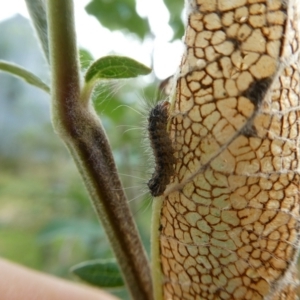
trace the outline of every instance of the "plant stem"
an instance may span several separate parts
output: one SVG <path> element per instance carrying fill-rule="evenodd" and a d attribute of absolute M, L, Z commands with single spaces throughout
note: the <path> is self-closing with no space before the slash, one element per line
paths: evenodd
<path fill-rule="evenodd" d="M 137 300 L 152 299 L 152 285 L 149 265 L 134 222 L 120 181 L 107 138 L 100 121 L 91 106 L 81 102 L 80 95 L 80 81 L 73 15 L 73 4 L 71 0 L 48 0 L 47 5 L 50 54 L 50 62 L 52 69 L 52 118 L 54 129 L 64 141 L 75 161 L 89 193 L 95 209 L 104 227 L 123 274 L 124 279 L 133 298 Z"/>

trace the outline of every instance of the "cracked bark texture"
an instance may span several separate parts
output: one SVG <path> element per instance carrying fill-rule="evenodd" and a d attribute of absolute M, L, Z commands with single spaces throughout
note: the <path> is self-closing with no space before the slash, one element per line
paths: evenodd
<path fill-rule="evenodd" d="M 170 123 L 170 135 L 175 149 L 176 163 L 175 173 L 163 194 L 159 234 L 164 299 L 244 299 L 259 300 L 297 299 L 296 292 L 298 283 L 296 269 L 299 245 L 299 85 L 299 1 L 292 0 L 188 0 L 187 5 L 188 20 L 184 40 L 186 47 L 176 79 L 169 113 Z"/>

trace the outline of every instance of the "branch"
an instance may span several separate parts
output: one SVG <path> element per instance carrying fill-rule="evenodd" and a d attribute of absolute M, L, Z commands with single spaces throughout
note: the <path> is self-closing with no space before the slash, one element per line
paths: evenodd
<path fill-rule="evenodd" d="M 75 161 L 83 179 L 97 213 L 102 222 L 122 271 L 126 283 L 133 299 L 152 299 L 152 292 L 151 279 L 149 265 L 127 202 L 116 168 L 108 141 L 99 119 L 89 103 L 80 101 L 80 83 L 73 14 L 73 4 L 71 0 L 47 0 L 50 59 L 52 70 L 52 114 L 53 126 L 68 148 Z"/>

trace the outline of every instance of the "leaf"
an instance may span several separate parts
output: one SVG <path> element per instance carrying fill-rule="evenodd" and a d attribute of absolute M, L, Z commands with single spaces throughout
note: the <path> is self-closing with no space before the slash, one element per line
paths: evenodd
<path fill-rule="evenodd" d="M 61 238 L 65 239 L 67 237 L 72 237 L 84 240 L 87 244 L 89 239 L 101 237 L 103 234 L 102 227 L 100 227 L 98 222 L 93 222 L 84 220 L 76 219 L 55 219 L 48 223 L 39 233 L 38 240 L 42 243 L 49 243 Z"/>
<path fill-rule="evenodd" d="M 85 77 L 85 82 L 90 82 L 91 80 L 102 79 L 107 79 L 128 78 L 136 77 L 139 75 L 145 75 L 150 73 L 151 69 L 144 65 L 132 59 L 127 57 L 117 56 L 108 56 L 101 58 L 93 63 L 87 71 Z"/>
<path fill-rule="evenodd" d="M 92 55 L 88 50 L 81 48 L 79 51 L 80 64 L 82 69 L 87 69 L 90 65 L 93 60 L 94 62 L 94 59 Z"/>
<path fill-rule="evenodd" d="M 100 260 L 95 260 L 83 262 L 71 268 L 71 272 L 78 276 L 82 280 L 93 285 L 103 288 L 111 288 L 124 286 L 124 282 L 115 259 L 104 260 L 98 259 Z"/>
<path fill-rule="evenodd" d="M 24 80 L 28 83 L 43 90 L 48 93 L 50 93 L 50 89 L 49 86 L 39 79 L 39 78 L 29 71 L 19 66 L 12 63 L 0 60 L 0 70 L 7 72 L 14 76 Z"/>
<path fill-rule="evenodd" d="M 122 30 L 126 29 L 136 34 L 143 39 L 150 30 L 148 20 L 143 18 L 138 15 L 135 8 L 136 6 L 136 1 L 134 0 L 92 0 L 86 7 L 86 11 L 90 14 L 95 16 L 102 25 L 111 30 Z"/>
<path fill-rule="evenodd" d="M 45 1 L 41 0 L 25 0 L 29 14 L 30 14 L 31 20 L 35 29 L 43 50 L 46 58 L 49 63 L 49 53 L 48 32 L 47 17 L 46 12 Z"/>
<path fill-rule="evenodd" d="M 164 0 L 164 2 L 168 10 L 169 10 L 170 16 L 169 24 L 172 28 L 174 33 L 173 37 L 174 41 L 176 39 L 181 39 L 184 33 L 184 25 L 181 16 L 183 9 L 184 4 L 182 0 Z"/>

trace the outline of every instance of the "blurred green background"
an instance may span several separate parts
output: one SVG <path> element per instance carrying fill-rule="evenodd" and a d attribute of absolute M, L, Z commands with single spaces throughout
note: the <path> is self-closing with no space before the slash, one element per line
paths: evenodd
<path fill-rule="evenodd" d="M 113 256 L 102 228 L 97 219 L 74 164 L 65 147 L 53 131 L 50 119 L 50 100 L 47 94 L 5 73 L 0 73 L 0 256 L 32 268 L 67 278 L 72 277 L 69 272 L 70 267 L 83 261 L 98 258 L 109 258 Z M 146 118 L 147 102 L 155 102 L 161 95 L 158 90 L 159 82 L 154 71 L 151 76 L 120 82 L 111 82 L 99 88 L 94 100 L 95 107 L 107 132 L 117 164 L 130 204 L 145 246 L 149 253 L 151 214 L 151 199 L 147 190 L 146 182 L 151 175 L 151 165 L 145 146 L 144 122 Z M 16 16 L 0 23 L 0 59 L 10 61 L 21 65 L 49 83 L 49 69 L 28 20 L 20 15 Z M 135 42 L 142 43 L 146 40 L 154 43 L 155 38 L 147 17 L 141 17 L 136 10 L 135 0 L 93 0 L 86 8 L 91 18 L 96 17 L 102 25 L 112 31 L 119 30 Z M 170 21 L 173 31 L 173 40 L 180 39 L 184 31 L 181 19 L 183 0 L 164 0 L 165 6 L 173 12 Z M 82 68 L 86 68 L 91 58 L 88 49 L 81 50 Z"/>

